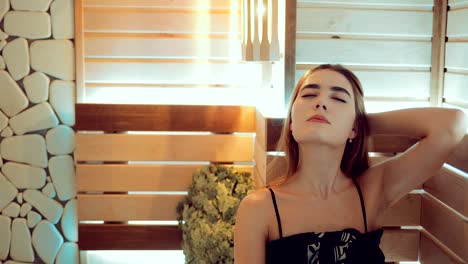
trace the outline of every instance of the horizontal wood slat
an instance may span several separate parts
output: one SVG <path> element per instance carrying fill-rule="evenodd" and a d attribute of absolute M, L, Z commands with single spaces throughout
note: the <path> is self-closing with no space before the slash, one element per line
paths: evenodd
<path fill-rule="evenodd" d="M 206 131 L 219 133 L 232 132 L 255 132 L 255 107 L 243 106 L 209 106 L 187 105 L 128 105 L 106 104 L 76 104 L 76 121 L 75 130 L 82 130 L 117 131 Z"/>
<path fill-rule="evenodd" d="M 430 233 L 439 240 L 451 250 L 467 262 L 468 260 L 468 222 L 458 215 L 454 214 L 446 205 L 442 204 L 427 194 L 423 194 L 421 204 L 422 208 L 421 215 L 421 225 Z"/>
<path fill-rule="evenodd" d="M 91 36 L 85 35 L 85 57 L 90 58 L 142 58 L 187 59 L 215 59 L 228 60 L 231 58 L 241 58 L 241 40 L 234 35 L 231 39 L 227 38 L 222 39 L 202 38 L 165 38 L 165 36 L 155 36 L 151 37 L 141 36 L 128 36 L 121 34 L 109 36 L 106 34 L 100 34 L 97 36 Z"/>
<path fill-rule="evenodd" d="M 467 174 L 460 171 L 456 171 L 445 166 L 437 173 L 437 174 L 424 183 L 423 187 L 425 191 L 429 193 L 447 205 L 461 214 L 468 218 L 468 179 Z"/>
<path fill-rule="evenodd" d="M 75 160 L 79 162 L 84 161 L 187 161 L 240 162 L 252 162 L 253 156 L 253 136 L 249 135 L 169 135 L 146 135 L 124 134 L 76 134 L 76 141 Z"/>
<path fill-rule="evenodd" d="M 382 237 L 380 246 L 385 256 L 385 262 L 397 261 L 417 261 L 418 259 L 419 244 L 420 234 L 419 230 L 412 230 L 390 229 L 385 229 Z"/>
<path fill-rule="evenodd" d="M 442 263 L 451 264 L 466 264 L 466 262 L 464 261 L 434 237 L 431 234 L 424 230 L 423 229 L 421 233 L 420 248 L 420 263 L 425 264 L 438 264 Z"/>
<path fill-rule="evenodd" d="M 183 199 L 184 195 L 152 195 L 134 194 L 130 195 L 120 194 L 78 194 L 78 210 L 80 220 L 128 221 L 133 220 L 160 221 L 158 220 L 177 220 L 176 207 L 177 203 Z M 383 224 L 384 227 L 407 226 L 416 226 L 420 225 L 420 210 L 421 202 L 419 194 L 409 194 L 387 211 Z"/>
<path fill-rule="evenodd" d="M 80 250 L 181 250 L 182 232 L 175 226 L 128 225 L 106 224 L 100 225 L 94 224 L 79 224 Z M 381 242 L 381 247 L 386 257 L 386 261 L 413 261 L 417 260 L 419 234 L 418 230 L 411 230 L 385 229 Z"/>
<path fill-rule="evenodd" d="M 171 84 L 230 84 L 241 85 L 248 87 L 260 86 L 260 82 L 257 83 L 255 76 L 261 76 L 262 72 L 261 65 L 252 63 L 220 62 L 219 63 L 190 61 L 181 61 L 147 60 L 149 59 L 140 60 L 92 59 L 85 59 L 85 82 L 100 83 L 135 84 L 162 84 L 166 83 Z M 238 77 L 243 75 L 243 79 Z"/>
<path fill-rule="evenodd" d="M 235 19 L 233 22 L 229 10 L 221 12 L 211 13 L 206 12 L 201 14 L 193 11 L 177 12 L 177 10 L 163 10 L 143 8 L 141 9 L 126 8 L 112 9 L 90 8 L 84 8 L 84 32 L 105 32 L 150 33 L 156 33 L 161 32 L 170 33 L 227 34 L 231 32 L 236 32 L 240 30 L 240 19 Z"/>
<path fill-rule="evenodd" d="M 214 2 L 211 0 L 199 0 L 195 1 L 191 0 L 176 0 L 178 1 L 170 0 L 83 0 L 83 5 L 86 7 L 100 7 L 104 6 L 111 7 L 140 7 L 155 8 L 159 7 L 172 8 L 178 9 L 179 8 L 186 8 L 190 9 L 201 8 L 222 9 L 226 9 L 232 7 L 234 2 L 235 5 L 237 0 L 217 0 Z"/>
<path fill-rule="evenodd" d="M 139 220 L 146 221 L 169 221 L 177 219 L 176 207 L 179 202 L 183 200 L 184 195 L 127 195 L 123 194 L 119 195 L 115 194 L 100 195 L 94 194 L 78 194 L 78 215 L 80 221 L 92 221 L 96 220 L 111 221 L 135 221 Z"/>
<path fill-rule="evenodd" d="M 365 101 L 367 101 L 373 97 L 378 97 L 387 98 L 393 102 L 399 98 L 411 97 L 414 98 L 421 98 L 427 100 L 430 95 L 429 91 L 430 83 L 430 71 L 407 71 L 403 70 L 399 71 L 395 70 L 394 71 L 376 70 L 355 70 L 354 72 L 361 82 L 363 88 L 364 86 Z M 298 81 L 308 68 L 304 69 L 296 70 L 296 82 Z"/>
<path fill-rule="evenodd" d="M 79 224 L 79 246 L 80 250 L 180 250 L 182 241 L 182 231 L 176 226 L 135 225 L 105 224 Z"/>
<path fill-rule="evenodd" d="M 388 35 L 393 35 L 403 39 L 410 36 L 432 36 L 432 14 L 431 10 L 424 12 L 405 11 L 405 12 L 390 10 L 374 10 L 348 9 L 328 7 L 318 8 L 303 8 L 299 7 L 297 11 L 297 29 L 298 33 L 334 33 L 338 36 L 349 34 L 365 35 L 365 37 Z M 373 20 L 373 24 L 368 22 Z"/>
<path fill-rule="evenodd" d="M 403 41 L 366 40 L 322 39 L 315 39 L 311 40 L 305 39 L 297 39 L 296 44 L 296 59 L 297 63 L 317 63 L 331 61 L 335 63 L 346 64 L 390 65 L 394 66 L 403 65 L 409 65 L 430 66 L 431 62 L 431 42 Z M 310 52 L 312 51 L 321 51 L 319 52 Z"/>
<path fill-rule="evenodd" d="M 187 191 L 192 181 L 192 176 L 195 171 L 203 167 L 202 165 L 157 165 L 123 164 L 77 164 L 76 169 L 76 185 L 79 192 L 89 191 L 90 192 L 95 191 L 112 192 L 135 191 Z M 234 165 L 234 169 L 241 172 L 246 172 L 253 173 L 253 166 L 248 166 Z"/>

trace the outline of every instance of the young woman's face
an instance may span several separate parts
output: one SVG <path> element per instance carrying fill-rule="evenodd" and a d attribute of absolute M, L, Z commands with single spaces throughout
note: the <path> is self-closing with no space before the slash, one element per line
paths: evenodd
<path fill-rule="evenodd" d="M 356 134 L 353 130 L 354 121 L 356 116 L 355 111 L 354 95 L 352 87 L 349 81 L 341 74 L 332 70 L 324 69 L 313 73 L 306 78 L 299 90 L 291 111 L 291 130 L 294 138 L 298 143 L 321 142 L 330 145 L 337 146 L 344 145 L 349 138 L 354 138 Z M 329 121 L 321 121 L 314 119 L 309 119 L 315 115 L 321 115 Z"/>

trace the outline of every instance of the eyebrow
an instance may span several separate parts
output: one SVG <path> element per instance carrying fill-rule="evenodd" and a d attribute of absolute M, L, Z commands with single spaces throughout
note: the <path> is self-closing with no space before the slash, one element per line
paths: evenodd
<path fill-rule="evenodd" d="M 351 94 L 344 88 L 337 86 L 333 86 L 330 88 L 332 91 L 344 93 L 351 97 Z M 307 88 L 312 89 L 320 89 L 320 85 L 316 84 L 308 84 L 301 89 L 302 90 Z"/>

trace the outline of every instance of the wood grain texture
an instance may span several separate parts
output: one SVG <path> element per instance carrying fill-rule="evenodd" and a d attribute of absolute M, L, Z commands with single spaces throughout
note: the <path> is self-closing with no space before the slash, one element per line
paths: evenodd
<path fill-rule="evenodd" d="M 182 8 L 189 9 L 227 9 L 232 8 L 233 4 L 236 4 L 236 0 L 217 0 L 214 2 L 211 0 L 199 0 L 195 1 L 191 0 L 176 0 L 178 1 L 170 0 L 83 0 L 84 6 L 89 7 L 137 7 L 156 8 L 161 7 L 178 9 Z"/>
<path fill-rule="evenodd" d="M 380 246 L 385 256 L 385 262 L 396 261 L 417 261 L 418 259 L 419 244 L 420 234 L 419 230 L 412 230 L 390 229 L 384 229 L 384 231 L 381 242 Z"/>
<path fill-rule="evenodd" d="M 447 30 L 446 32 L 447 22 L 447 0 L 435 0 L 434 3 L 433 36 L 432 40 L 431 73 L 431 97 L 430 95 L 431 106 L 435 107 L 439 107 L 442 105 L 443 95 L 445 58 L 446 41 L 445 41 Z"/>
<path fill-rule="evenodd" d="M 448 207 L 425 193 L 422 197 L 421 225 L 430 233 L 460 257 L 466 261 L 468 261 L 468 222 L 458 215 L 453 213 Z"/>
<path fill-rule="evenodd" d="M 285 19 L 284 54 L 284 106 L 288 105 L 294 90 L 295 82 L 295 71 L 298 53 L 297 50 L 297 42 L 296 38 L 297 24 L 297 0 L 290 0 L 285 2 Z"/>
<path fill-rule="evenodd" d="M 121 131 L 206 131 L 218 133 L 241 132 L 255 132 L 255 107 L 243 106 L 212 106 L 190 105 L 131 105 L 109 104 L 76 104 L 76 130 Z"/>
<path fill-rule="evenodd" d="M 132 164 L 76 164 L 76 184 L 78 192 L 116 192 L 139 191 L 187 191 L 192 181 L 192 176 L 195 171 L 203 167 L 202 165 L 154 165 Z M 249 172 L 252 176 L 253 170 L 253 166 L 236 165 L 232 168 L 240 172 Z"/>
<path fill-rule="evenodd" d="M 182 231 L 176 226 L 139 225 L 109 224 L 79 224 L 79 241 L 78 245 L 80 250 L 180 250 L 182 241 Z"/>
<path fill-rule="evenodd" d="M 82 161 L 200 161 L 223 162 L 252 162 L 253 158 L 253 135 L 146 135 L 132 134 L 76 134 L 76 141 L 75 160 L 79 162 Z"/>
<path fill-rule="evenodd" d="M 459 172 L 444 166 L 434 176 L 424 183 L 423 187 L 425 191 L 429 193 L 439 200 L 445 204 L 458 212 L 468 218 L 468 178 L 465 173 Z"/>
<path fill-rule="evenodd" d="M 466 262 L 454 253 L 444 245 L 428 232 L 423 229 L 421 233 L 420 248 L 420 257 L 419 261 L 423 264 L 438 264 L 442 263 L 453 264 L 466 264 Z"/>
<path fill-rule="evenodd" d="M 124 221 L 172 221 L 177 219 L 176 207 L 178 203 L 184 199 L 185 195 L 155 195 L 137 194 L 133 195 L 117 194 L 108 194 L 104 195 L 92 194 L 78 194 L 78 215 L 80 221 L 95 221 L 99 220 L 108 221 L 115 221 L 119 222 Z"/>
<path fill-rule="evenodd" d="M 85 78 L 84 76 L 85 72 L 84 65 L 84 42 L 83 9 L 83 5 L 82 0 L 74 0 L 74 33 L 75 55 L 75 63 L 76 85 L 76 102 L 80 103 L 86 101 L 86 96 L 84 82 Z"/>

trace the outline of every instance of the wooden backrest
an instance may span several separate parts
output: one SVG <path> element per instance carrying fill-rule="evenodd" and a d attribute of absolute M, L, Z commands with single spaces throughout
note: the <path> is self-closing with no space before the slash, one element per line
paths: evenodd
<path fill-rule="evenodd" d="M 79 226 L 79 246 L 81 250 L 122 249 L 180 249 L 182 236 L 174 222 L 177 218 L 176 206 L 185 196 L 192 179 L 192 173 L 203 166 L 200 162 L 232 164 L 239 170 L 253 172 L 253 143 L 255 127 L 254 118 L 256 110 L 252 107 L 226 106 L 105 105 L 87 104 L 78 104 L 76 109 L 77 117 L 76 128 L 77 132 L 75 158 L 77 163 L 78 215 L 81 222 Z M 165 224 L 129 224 L 128 221 L 172 221 L 169 225 Z M 152 131 L 158 133 L 132 133 L 127 131 Z M 90 221 L 105 221 L 98 225 Z M 210 132 L 201 134 L 193 132 Z"/>
<path fill-rule="evenodd" d="M 467 219 L 468 205 L 468 176 L 463 170 L 467 171 L 468 149 L 468 135 L 450 157 L 445 165 L 428 182 L 412 191 L 398 202 L 386 213 L 383 224 L 384 232 L 381 243 L 381 247 L 386 257 L 386 262 L 414 261 L 423 260 L 427 263 L 448 263 L 446 262 L 431 262 L 435 260 L 449 260 L 454 263 L 462 263 L 467 260 L 468 248 L 468 223 Z M 256 114 L 255 171 L 259 176 L 260 181 L 268 182 L 284 172 L 276 170 L 274 176 L 271 170 L 267 176 L 267 166 L 274 158 L 277 143 L 281 132 L 283 119 L 279 118 L 266 118 L 258 110 Z M 418 140 L 402 136 L 371 136 L 368 141 L 369 151 L 371 155 L 370 164 L 375 164 L 403 152 Z M 462 170 L 451 169 L 454 165 Z"/>

